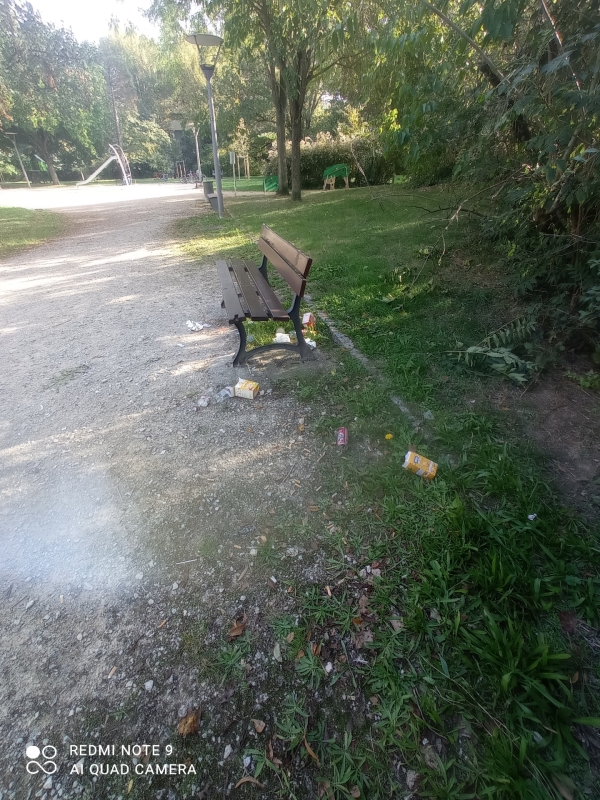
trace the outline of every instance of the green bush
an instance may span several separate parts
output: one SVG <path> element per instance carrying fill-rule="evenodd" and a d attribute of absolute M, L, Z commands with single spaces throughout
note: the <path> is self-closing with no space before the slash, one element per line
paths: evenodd
<path fill-rule="evenodd" d="M 350 171 L 350 182 L 357 186 L 369 184 L 381 184 L 390 181 L 394 174 L 394 161 L 384 156 L 382 148 L 378 141 L 367 137 L 361 138 L 333 137 L 329 134 L 319 134 L 314 141 L 308 138 L 301 143 L 301 179 L 303 188 L 321 188 L 323 184 L 323 171 L 332 165 L 341 163 L 348 164 Z M 265 177 L 278 174 L 277 151 L 273 146 L 266 164 L 264 173 Z M 288 178 L 291 183 L 291 146 L 288 142 L 286 150 L 288 170 Z M 343 186 L 343 179 L 337 178 L 337 184 Z"/>

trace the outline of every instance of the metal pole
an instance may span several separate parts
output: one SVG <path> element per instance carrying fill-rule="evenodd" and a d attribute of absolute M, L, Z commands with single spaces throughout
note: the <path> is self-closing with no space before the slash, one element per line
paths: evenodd
<path fill-rule="evenodd" d="M 224 215 L 220 165 L 218 155 L 218 150 L 215 117 L 212 93 L 211 80 L 214 68 L 206 65 L 200 65 L 205 76 L 207 83 L 208 102 L 211 127 L 212 144 L 214 165 L 219 216 L 221 219 Z"/>
<path fill-rule="evenodd" d="M 13 145 L 19 161 L 23 175 L 28 185 L 28 188 L 32 188 L 27 174 L 25 169 L 19 152 L 16 145 L 16 138 L 14 134 L 12 137 Z"/>
<path fill-rule="evenodd" d="M 202 174 L 201 170 L 201 166 L 199 150 L 198 137 L 198 129 L 194 126 L 193 130 L 195 138 L 195 142 L 197 159 L 197 170 L 198 180 L 200 180 Z"/>

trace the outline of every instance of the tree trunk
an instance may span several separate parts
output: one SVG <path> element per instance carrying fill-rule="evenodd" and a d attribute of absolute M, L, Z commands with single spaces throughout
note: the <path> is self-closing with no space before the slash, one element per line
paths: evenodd
<path fill-rule="evenodd" d="M 268 74 L 276 115 L 277 148 L 278 158 L 278 186 L 277 193 L 281 195 L 289 195 L 286 153 L 286 143 L 285 114 L 287 102 L 287 96 L 283 80 L 283 65 L 280 65 L 278 76 L 274 63 L 268 64 Z"/>
<path fill-rule="evenodd" d="M 291 151 L 291 181 L 292 187 L 291 200 L 296 201 L 301 201 L 301 175 L 300 152 L 300 143 L 302 139 L 302 111 L 299 101 L 299 97 L 295 99 L 290 99 L 291 139 L 292 146 Z"/>
<path fill-rule="evenodd" d="M 46 140 L 46 136 L 43 131 L 40 134 L 40 144 L 39 148 L 42 154 L 44 160 L 47 166 L 48 172 L 51 180 L 54 185 L 61 185 L 51 160 L 51 155 L 48 151 Z"/>
<path fill-rule="evenodd" d="M 295 63 L 294 85 L 288 87 L 292 148 L 291 159 L 292 201 L 301 201 L 301 179 L 300 146 L 303 134 L 303 112 L 307 89 L 309 82 L 309 67 L 311 59 L 310 50 L 302 50 L 296 54 Z"/>

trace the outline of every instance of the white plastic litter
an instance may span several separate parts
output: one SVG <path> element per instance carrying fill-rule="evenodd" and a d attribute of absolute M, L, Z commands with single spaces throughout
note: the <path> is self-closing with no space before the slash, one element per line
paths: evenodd
<path fill-rule="evenodd" d="M 306 338 L 305 337 L 305 341 L 308 346 L 313 349 L 315 349 L 317 346 L 316 342 L 310 339 Z"/>
<path fill-rule="evenodd" d="M 277 332 L 275 337 L 273 341 L 275 342 L 273 343 L 289 343 L 291 342 L 290 335 L 286 333 L 278 332 Z"/>
<path fill-rule="evenodd" d="M 533 521 L 537 518 L 537 514 L 532 514 L 528 515 L 528 521 Z"/>
<path fill-rule="evenodd" d="M 190 331 L 192 332 L 196 332 L 201 330 L 205 327 L 210 327 L 210 326 L 202 323 L 194 322 L 190 320 L 187 320 L 186 324 Z"/>

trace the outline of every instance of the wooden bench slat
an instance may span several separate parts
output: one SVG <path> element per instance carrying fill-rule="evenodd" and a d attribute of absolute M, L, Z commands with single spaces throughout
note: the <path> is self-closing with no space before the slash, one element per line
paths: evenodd
<path fill-rule="evenodd" d="M 261 298 L 257 292 L 256 286 L 252 282 L 246 269 L 245 262 L 239 259 L 231 259 L 229 262 L 230 267 L 232 268 L 250 312 L 249 316 L 254 320 L 259 321 L 265 321 L 270 318 Z"/>
<path fill-rule="evenodd" d="M 300 251 L 289 242 L 277 234 L 268 225 L 262 225 L 261 238 L 269 243 L 273 249 L 279 253 L 283 258 L 305 278 L 307 277 L 313 260 L 307 255 Z"/>
<path fill-rule="evenodd" d="M 288 284 L 294 293 L 300 297 L 304 295 L 306 280 L 297 272 L 290 265 L 271 245 L 269 242 L 261 238 L 258 243 L 258 247 L 268 260 L 277 270 L 281 276 Z"/>
<path fill-rule="evenodd" d="M 216 265 L 218 276 L 220 280 L 229 323 L 233 324 L 237 319 L 241 320 L 245 320 L 247 316 L 246 312 L 242 307 L 238 293 L 233 281 L 228 263 L 224 260 L 217 260 Z"/>
<path fill-rule="evenodd" d="M 252 280 L 256 285 L 256 287 L 266 304 L 273 319 L 280 320 L 288 320 L 289 316 L 286 310 L 283 308 L 282 303 L 271 287 L 261 274 L 257 266 L 251 262 L 245 262 L 246 268 Z"/>

